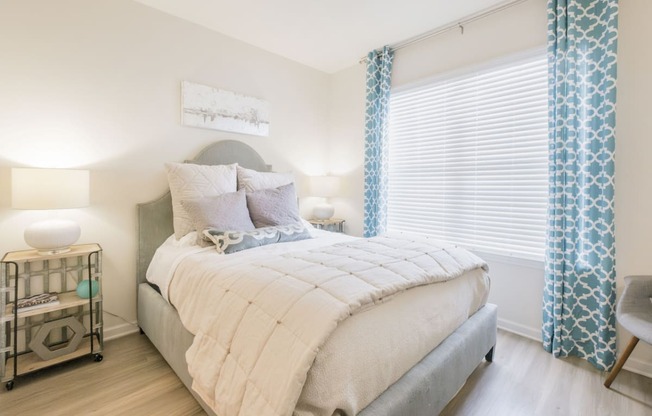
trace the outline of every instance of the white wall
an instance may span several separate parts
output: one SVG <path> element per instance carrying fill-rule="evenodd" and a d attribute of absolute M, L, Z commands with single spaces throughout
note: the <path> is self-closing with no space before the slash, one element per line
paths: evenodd
<path fill-rule="evenodd" d="M 342 176 L 343 189 L 341 198 L 333 198 L 332 202 L 335 208 L 335 216 L 346 219 L 345 226 L 345 232 L 352 235 L 363 236 L 363 196 L 364 180 L 363 176 L 364 152 L 365 72 L 363 65 L 357 65 L 332 75 L 330 92 L 331 124 L 329 134 L 329 164 L 333 174 Z"/>
<path fill-rule="evenodd" d="M 648 139 L 652 126 L 647 98 L 652 95 L 652 83 L 647 69 L 652 65 L 652 53 L 647 42 L 652 38 L 652 29 L 645 19 L 652 14 L 652 2 L 641 0 L 622 0 L 620 18 L 617 142 L 616 224 L 617 228 L 617 285 L 622 289 L 624 276 L 631 274 L 652 274 L 652 256 L 648 253 L 652 248 L 648 236 L 652 235 L 652 219 L 643 208 L 652 206 L 652 165 L 648 161 L 652 148 L 652 141 Z M 393 87 L 399 87 L 433 76 L 535 48 L 546 48 L 546 0 L 531 0 L 508 10 L 467 25 L 463 34 L 455 30 L 397 51 L 395 55 L 392 78 Z M 349 232 L 360 235 L 362 231 L 363 204 L 362 191 L 362 159 L 348 159 L 348 155 L 362 152 L 363 145 L 365 65 L 358 65 L 333 75 L 331 91 L 332 118 L 335 126 L 331 128 L 331 161 L 357 190 L 347 193 L 347 198 L 336 202 L 336 209 L 347 221 Z M 499 324 L 504 328 L 540 341 L 542 315 L 543 263 L 526 261 L 515 262 L 487 256 L 491 271 L 492 287 L 489 301 L 499 306 Z M 652 375 L 652 348 L 640 344 L 626 368 Z M 621 350 L 630 337 L 622 329 L 619 333 L 619 345 Z"/>
<path fill-rule="evenodd" d="M 251 145 L 278 171 L 294 170 L 302 180 L 304 173 L 320 173 L 325 170 L 329 106 L 328 97 L 329 79 L 328 75 L 128 0 L 78 0 L 0 1 L 0 252 L 27 248 L 22 238 L 23 228 L 44 213 L 10 210 L 10 168 L 19 166 L 87 168 L 91 170 L 91 207 L 61 214 L 79 220 L 82 226 L 81 242 L 98 242 L 104 247 L 104 277 L 105 309 L 121 316 L 130 322 L 135 321 L 136 205 L 161 195 L 167 189 L 162 163 L 192 157 L 205 145 L 223 138 L 235 138 Z M 253 137 L 180 126 L 180 82 L 189 80 L 265 99 L 271 103 L 270 137 Z M 107 316 L 107 336 L 132 328 L 120 320 Z"/>

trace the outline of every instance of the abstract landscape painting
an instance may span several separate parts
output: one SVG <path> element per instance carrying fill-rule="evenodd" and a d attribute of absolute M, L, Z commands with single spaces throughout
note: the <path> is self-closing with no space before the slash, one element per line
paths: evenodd
<path fill-rule="evenodd" d="M 269 136 L 269 102 L 260 99 L 204 85 L 182 81 L 182 124 L 188 126 L 212 129 L 253 135 L 264 136 Z"/>

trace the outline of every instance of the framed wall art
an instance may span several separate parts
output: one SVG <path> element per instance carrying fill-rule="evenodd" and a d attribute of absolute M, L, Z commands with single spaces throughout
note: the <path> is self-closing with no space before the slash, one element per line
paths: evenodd
<path fill-rule="evenodd" d="M 269 136 L 269 117 L 270 111 L 268 102 L 264 100 L 229 91 L 224 90 L 209 86 L 183 81 L 181 86 L 182 92 L 182 124 L 188 126 L 233 132 L 261 136 Z"/>

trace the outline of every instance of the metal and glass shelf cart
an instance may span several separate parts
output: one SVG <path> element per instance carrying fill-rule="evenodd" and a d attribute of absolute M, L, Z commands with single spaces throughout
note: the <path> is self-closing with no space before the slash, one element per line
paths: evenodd
<path fill-rule="evenodd" d="M 102 293 L 102 249 L 97 243 L 72 246 L 69 252 L 50 255 L 39 255 L 36 250 L 15 251 L 6 253 L 0 263 L 0 379 L 9 391 L 13 388 L 16 377 L 83 356 L 90 356 L 96 361 L 102 361 L 103 341 Z M 17 300 L 38 294 L 55 292 L 59 301 L 32 309 L 17 310 Z M 77 288 L 84 279 L 89 280 Z"/>

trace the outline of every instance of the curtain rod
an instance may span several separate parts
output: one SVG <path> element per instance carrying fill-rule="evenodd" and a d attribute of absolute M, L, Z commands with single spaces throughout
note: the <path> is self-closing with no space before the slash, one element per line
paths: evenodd
<path fill-rule="evenodd" d="M 508 9 L 512 7 L 528 1 L 529 0 L 512 0 L 494 7 L 489 8 L 461 19 L 458 22 L 439 27 L 429 31 L 407 39 L 390 45 L 389 48 L 395 51 L 430 38 L 443 34 L 455 29 L 460 29 L 462 34 L 464 33 L 464 26 L 468 24 Z M 363 56 L 358 63 L 362 63 L 367 61 L 367 56 Z"/>

